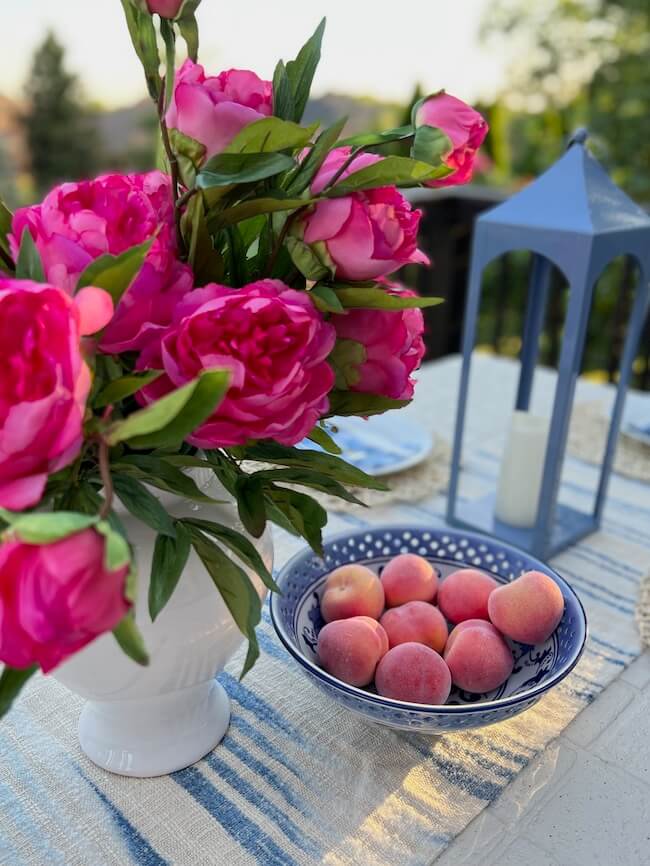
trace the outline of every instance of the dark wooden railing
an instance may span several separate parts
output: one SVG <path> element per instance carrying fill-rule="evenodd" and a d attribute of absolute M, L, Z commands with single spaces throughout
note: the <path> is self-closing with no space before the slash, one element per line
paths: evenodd
<path fill-rule="evenodd" d="M 425 310 L 427 358 L 432 359 L 460 351 L 473 222 L 481 212 L 503 200 L 506 194 L 494 189 L 474 186 L 447 190 L 419 191 L 410 197 L 423 213 L 420 228 L 420 245 L 432 259 L 433 269 L 406 267 L 401 275 L 404 281 L 426 296 L 438 296 L 444 298 L 444 304 Z M 583 372 L 605 381 L 615 382 L 638 276 L 634 263 L 627 258 L 611 263 L 599 280 L 595 290 L 583 363 Z M 519 351 L 530 263 L 530 256 L 523 251 L 500 257 L 485 270 L 483 288 L 483 298 L 478 328 L 478 344 L 493 352 L 516 357 Z M 540 349 L 540 362 L 550 366 L 557 366 L 561 346 L 567 291 L 567 287 L 560 271 L 554 270 Z M 646 322 L 633 373 L 631 386 L 650 391 L 650 316 Z"/>

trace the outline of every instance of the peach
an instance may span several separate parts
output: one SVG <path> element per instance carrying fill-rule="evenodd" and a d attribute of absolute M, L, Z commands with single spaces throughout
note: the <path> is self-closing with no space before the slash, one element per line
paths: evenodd
<path fill-rule="evenodd" d="M 321 614 L 327 623 L 337 620 L 358 616 L 367 616 L 378 620 L 384 608 L 384 590 L 378 576 L 368 568 L 357 564 L 349 564 L 337 568 L 328 576 L 320 603 Z"/>
<path fill-rule="evenodd" d="M 387 607 L 395 607 L 413 601 L 431 602 L 435 599 L 438 585 L 438 576 L 436 571 L 427 560 L 417 555 L 408 553 L 396 556 L 384 567 L 381 576 Z"/>
<path fill-rule="evenodd" d="M 454 627 L 451 632 L 447 641 L 445 648 L 446 651 L 450 650 L 458 635 L 468 628 L 475 627 L 485 628 L 487 630 L 498 637 L 502 637 L 501 633 L 497 630 L 493 624 L 486 620 L 480 619 L 472 619 L 468 620 L 465 620 Z"/>
<path fill-rule="evenodd" d="M 422 643 L 441 654 L 447 641 L 448 631 L 446 620 L 438 609 L 431 604 L 421 601 L 411 601 L 403 605 L 389 609 L 382 616 L 380 622 L 387 634 L 390 647 L 409 642 Z"/>
<path fill-rule="evenodd" d="M 445 577 L 440 586 L 438 597 L 438 604 L 443 614 L 455 624 L 470 619 L 479 619 L 488 620 L 488 599 L 492 592 L 499 587 L 499 583 L 487 574 L 478 570 L 469 568 L 455 571 Z"/>
<path fill-rule="evenodd" d="M 514 659 L 511 649 L 496 629 L 483 621 L 478 625 L 465 621 L 452 630 L 444 655 L 444 659 L 450 669 L 453 684 L 467 692 L 484 693 L 494 690 L 509 678 L 514 666 Z"/>
<path fill-rule="evenodd" d="M 366 686 L 372 681 L 378 662 L 385 652 L 388 642 L 385 632 L 377 621 L 364 616 L 336 620 L 325 625 L 319 632 L 317 651 L 320 664 L 328 672 L 344 682 L 354 686 Z"/>
<path fill-rule="evenodd" d="M 375 685 L 379 694 L 388 698 L 425 704 L 444 704 L 449 695 L 451 687 L 451 674 L 446 664 L 438 653 L 421 643 L 407 642 L 394 647 L 388 651 L 378 664 L 375 676 Z"/>
<path fill-rule="evenodd" d="M 551 635 L 558 625 L 564 612 L 564 598 L 558 585 L 547 575 L 538 571 L 529 571 L 510 583 L 502 586 L 493 592 L 490 597 L 488 607 L 490 619 L 501 632 L 515 641 L 531 645 L 544 642 Z"/>

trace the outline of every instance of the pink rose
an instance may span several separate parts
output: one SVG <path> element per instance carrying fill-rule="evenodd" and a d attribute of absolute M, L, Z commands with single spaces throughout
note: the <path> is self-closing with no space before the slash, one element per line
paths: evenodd
<path fill-rule="evenodd" d="M 25 281 L 0 278 L 0 506 L 12 510 L 20 510 L 35 505 L 41 498 L 48 476 L 72 462 L 78 454 L 82 443 L 82 426 L 90 383 L 90 373 L 80 353 L 80 337 L 104 326 L 112 312 L 112 302 L 106 292 L 92 287 L 82 290 L 74 301 L 57 287 Z"/>
<path fill-rule="evenodd" d="M 272 83 L 261 79 L 252 71 L 231 69 L 216 76 L 206 76 L 203 66 L 187 59 L 176 74 L 174 94 L 166 115 L 167 127 L 176 129 L 205 146 L 208 159 L 224 150 L 241 130 L 249 124 L 272 114 Z"/>
<path fill-rule="evenodd" d="M 461 100 L 444 92 L 441 92 L 422 101 L 415 111 L 415 127 L 426 125 L 440 129 L 451 141 L 452 149 L 443 158 L 443 163 L 455 171 L 443 179 L 426 183 L 431 187 L 440 187 L 463 184 L 471 180 L 477 152 L 488 132 L 488 124 L 480 114 Z"/>
<path fill-rule="evenodd" d="M 48 544 L 34 545 L 12 538 L 0 544 L 0 660 L 13 667 L 24 668 L 37 663 L 46 673 L 101 634 L 113 629 L 127 613 L 129 606 L 124 594 L 128 564 L 114 571 L 108 570 L 104 562 L 105 538 L 92 527 Z"/>
<path fill-rule="evenodd" d="M 332 315 L 331 320 L 336 329 L 338 342 L 333 357 L 333 361 L 340 383 L 353 391 L 366 392 L 401 400 L 410 400 L 413 396 L 415 383 L 410 374 L 418 368 L 425 353 L 423 316 L 419 307 L 400 311 L 352 309 L 345 315 Z M 394 283 L 388 283 L 391 294 L 415 296 L 414 292 Z"/>
<path fill-rule="evenodd" d="M 302 233 L 305 243 L 320 245 L 335 267 L 337 278 L 364 281 L 387 275 L 408 263 L 429 263 L 427 256 L 417 248 L 417 235 L 421 212 L 414 209 L 394 186 L 385 186 L 319 202 L 297 225 L 297 234 Z M 350 155 L 350 147 L 341 147 L 330 152 L 314 180 L 310 190 L 317 195 L 331 181 Z M 382 159 L 379 155 L 361 153 L 342 174 L 342 178 Z"/>
<path fill-rule="evenodd" d="M 159 170 L 144 174 L 124 175 L 105 175 L 94 180 L 63 184 L 53 189 L 40 204 L 20 209 L 14 215 L 10 240 L 15 256 L 24 230 L 28 229 L 35 241 L 48 281 L 72 294 L 81 273 L 93 260 L 106 253 L 117 255 L 158 233 L 139 273 L 121 300 L 103 338 L 102 349 L 109 353 L 142 348 L 150 336 L 171 321 L 171 311 L 177 300 L 192 287 L 192 271 L 177 260 L 173 210 L 169 177 Z"/>
<path fill-rule="evenodd" d="M 159 350 L 152 347 L 142 354 L 137 365 L 139 369 L 162 368 L 166 373 L 140 392 L 143 402 L 149 402 L 194 378 L 204 369 L 226 366 L 231 372 L 232 382 L 225 398 L 213 415 L 187 439 L 192 445 L 209 448 L 244 444 L 249 440 L 272 438 L 288 446 L 300 441 L 328 409 L 328 394 L 333 384 L 333 372 L 326 360 L 334 344 L 334 328 L 323 320 L 306 293 L 291 289 L 279 280 L 262 280 L 237 289 L 215 284 L 191 292 L 177 308 L 174 321 Z"/>

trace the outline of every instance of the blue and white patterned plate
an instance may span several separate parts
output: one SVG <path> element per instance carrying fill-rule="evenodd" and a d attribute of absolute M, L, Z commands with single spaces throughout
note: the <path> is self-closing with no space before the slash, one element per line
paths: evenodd
<path fill-rule="evenodd" d="M 575 592 L 557 573 L 530 555 L 497 540 L 464 531 L 413 526 L 386 526 L 335 536 L 325 542 L 323 561 L 308 548 L 294 556 L 281 571 L 277 579 L 283 595 L 272 595 L 270 604 L 272 620 L 280 640 L 317 686 L 335 700 L 366 719 L 400 729 L 437 733 L 480 727 L 511 717 L 534 705 L 544 693 L 558 684 L 575 666 L 584 648 L 587 630 L 584 610 Z M 516 661 L 513 672 L 504 685 L 488 694 L 478 695 L 454 689 L 446 705 L 430 706 L 384 698 L 373 692 L 347 685 L 318 667 L 316 652 L 319 632 L 324 623 L 320 614 L 320 596 L 327 576 L 334 568 L 350 562 L 363 563 L 378 574 L 392 557 L 405 551 L 425 556 L 443 577 L 464 565 L 484 569 L 502 583 L 513 580 L 525 571 L 535 569 L 548 574 L 559 586 L 564 596 L 565 610 L 558 628 L 545 643 L 533 647 L 509 641 Z"/>
<path fill-rule="evenodd" d="M 353 416 L 332 418 L 327 424 L 336 428 L 336 432 L 329 431 L 342 451 L 341 457 L 348 462 L 370 475 L 379 476 L 401 471 L 416 465 L 425 459 L 433 449 L 434 439 L 432 434 L 409 419 L 405 422 L 404 417 L 398 417 L 401 413 L 390 412 L 382 415 L 371 416 L 367 419 Z M 313 442 L 307 440 L 298 447 L 318 448 Z"/>

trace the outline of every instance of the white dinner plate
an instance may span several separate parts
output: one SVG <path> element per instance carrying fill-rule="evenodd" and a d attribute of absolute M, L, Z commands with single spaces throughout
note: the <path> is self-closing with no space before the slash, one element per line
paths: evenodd
<path fill-rule="evenodd" d="M 372 416 L 367 419 L 353 416 L 349 417 L 336 417 L 328 420 L 328 430 L 342 451 L 341 457 L 348 462 L 373 476 L 381 476 L 405 470 L 414 466 L 423 461 L 430 453 L 434 444 L 434 436 L 425 429 L 395 411 L 381 415 Z M 313 442 L 306 440 L 301 445 L 306 448 L 316 448 Z"/>

